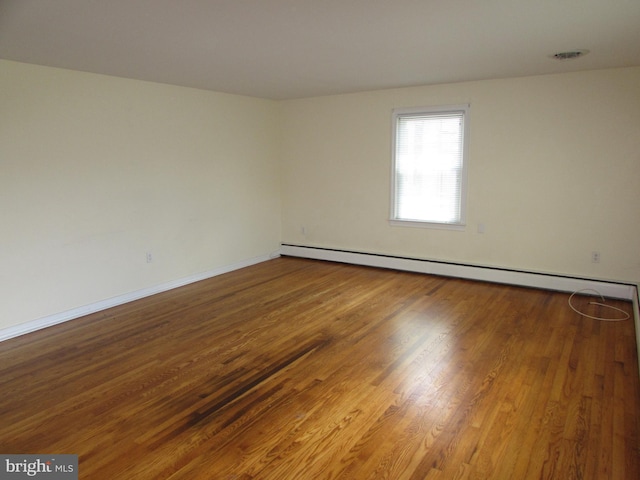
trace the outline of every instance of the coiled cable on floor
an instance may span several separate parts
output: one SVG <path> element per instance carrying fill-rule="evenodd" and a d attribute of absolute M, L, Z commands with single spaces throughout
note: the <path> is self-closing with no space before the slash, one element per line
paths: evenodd
<path fill-rule="evenodd" d="M 605 302 L 604 296 L 596 290 L 592 289 L 581 289 L 583 290 L 578 290 L 572 293 L 568 299 L 568 303 L 571 309 L 582 316 L 592 319 L 602 321 L 609 321 L 613 322 L 626 320 L 630 318 L 630 315 L 622 309 L 603 303 Z M 601 302 L 590 301 L 588 305 L 595 305 L 603 307 L 614 310 L 620 312 L 626 316 L 623 318 L 608 318 L 598 317 L 592 316 L 578 310 L 573 306 L 572 301 L 573 297 L 578 294 L 583 292 L 593 292 L 601 298 Z"/>

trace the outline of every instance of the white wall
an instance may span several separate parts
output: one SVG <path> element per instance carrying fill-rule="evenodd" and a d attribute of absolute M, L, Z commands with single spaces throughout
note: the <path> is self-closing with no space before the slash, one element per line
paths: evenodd
<path fill-rule="evenodd" d="M 5 61 L 0 61 L 0 317 L 0 329 L 6 328 L 269 253 L 278 250 L 281 232 L 280 157 L 280 106 L 276 102 Z M 153 263 L 146 263 L 146 252 L 153 253 Z"/>
<path fill-rule="evenodd" d="M 283 243 L 387 254 L 570 275 L 607 280 L 638 282 L 640 278 L 640 187 L 640 67 L 410 88 L 287 101 L 283 105 Z M 398 107 L 444 105 L 470 103 L 470 128 L 468 226 L 464 232 L 389 226 L 391 142 L 391 109 Z M 591 264 L 591 251 L 601 252 L 601 263 Z M 486 232 L 481 234 L 476 230 L 479 223 L 485 224 Z"/>
<path fill-rule="evenodd" d="M 0 330 L 261 256 L 277 250 L 280 242 L 572 275 L 605 280 L 640 282 L 640 209 L 640 68 L 635 68 L 409 88 L 277 102 L 11 62 L 0 60 Z M 465 232 L 389 227 L 391 109 L 397 107 L 422 106 L 471 103 L 468 226 Z M 589 261 L 593 250 L 601 251 L 600 264 Z M 476 233 L 478 222 L 487 225 L 485 234 Z M 154 262 L 146 263 L 145 252 L 153 252 Z"/>

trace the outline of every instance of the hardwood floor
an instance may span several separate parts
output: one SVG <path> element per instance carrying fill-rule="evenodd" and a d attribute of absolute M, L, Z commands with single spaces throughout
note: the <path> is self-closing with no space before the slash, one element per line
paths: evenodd
<path fill-rule="evenodd" d="M 280 258 L 0 343 L 0 453 L 78 453 L 80 479 L 639 479 L 640 388 L 633 321 L 603 322 L 581 317 L 567 306 L 568 294 L 293 258 Z M 630 312 L 629 302 L 609 302 Z"/>

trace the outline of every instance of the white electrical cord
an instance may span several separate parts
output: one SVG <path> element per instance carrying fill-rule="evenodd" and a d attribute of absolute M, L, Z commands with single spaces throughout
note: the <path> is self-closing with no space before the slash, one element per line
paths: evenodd
<path fill-rule="evenodd" d="M 596 320 L 605 321 L 622 321 L 626 320 L 630 318 L 629 314 L 623 310 L 604 303 L 595 302 L 593 301 L 589 302 L 590 305 L 596 305 L 608 308 L 622 313 L 626 316 L 623 318 L 605 318 L 592 316 L 582 312 L 578 310 L 574 307 L 572 303 L 572 299 L 576 294 L 589 291 L 594 293 L 601 297 L 602 302 L 606 302 L 602 294 L 596 290 L 590 289 L 581 289 L 583 290 L 578 290 L 572 293 L 568 300 L 568 304 L 573 311 L 585 317 Z"/>

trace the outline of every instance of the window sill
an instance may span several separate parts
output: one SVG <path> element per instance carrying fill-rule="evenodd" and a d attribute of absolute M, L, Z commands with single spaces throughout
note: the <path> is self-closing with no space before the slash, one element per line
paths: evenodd
<path fill-rule="evenodd" d="M 457 231 L 463 231 L 467 228 L 465 224 L 458 224 L 436 223 L 429 222 L 413 221 L 392 219 L 388 221 L 391 226 L 400 227 L 421 228 L 446 230 Z"/>

